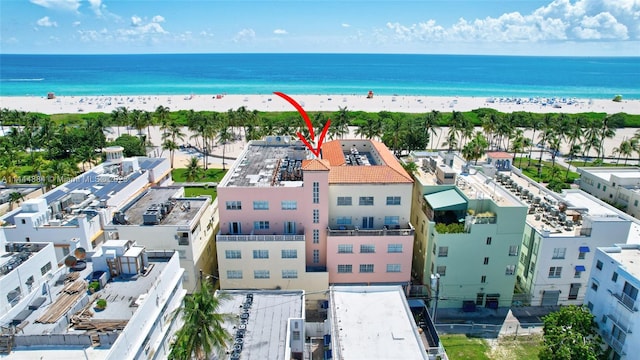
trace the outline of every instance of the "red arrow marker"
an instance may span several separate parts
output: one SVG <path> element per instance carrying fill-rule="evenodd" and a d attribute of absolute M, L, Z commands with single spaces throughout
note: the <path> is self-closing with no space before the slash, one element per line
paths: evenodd
<path fill-rule="evenodd" d="M 285 94 L 281 92 L 274 92 L 274 94 L 280 96 L 291 104 L 298 111 L 305 121 L 309 130 L 311 141 L 315 141 L 315 136 L 314 132 L 313 125 L 305 110 L 292 98 Z M 317 145 L 317 148 L 314 148 L 308 140 L 299 132 L 296 132 L 298 136 L 305 145 L 316 157 L 320 157 L 320 151 L 322 144 L 327 132 L 330 125 L 330 119 L 328 119 L 319 138 Z"/>

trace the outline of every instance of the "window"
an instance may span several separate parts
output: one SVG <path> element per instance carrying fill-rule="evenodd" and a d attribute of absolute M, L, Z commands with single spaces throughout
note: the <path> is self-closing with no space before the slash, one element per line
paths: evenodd
<path fill-rule="evenodd" d="M 613 272 L 612 279 L 611 279 L 613 283 L 617 282 L 618 274 L 617 272 Z"/>
<path fill-rule="evenodd" d="M 623 294 L 627 296 L 634 301 L 637 299 L 638 291 L 639 290 L 629 283 L 625 281 L 625 284 L 623 288 Z"/>
<path fill-rule="evenodd" d="M 269 251 L 267 250 L 253 250 L 253 258 L 256 259 L 268 259 L 269 257 Z"/>
<path fill-rule="evenodd" d="M 491 245 L 492 239 L 492 237 L 487 237 L 486 240 L 486 245 Z"/>
<path fill-rule="evenodd" d="M 281 252 L 281 257 L 284 259 L 293 259 L 297 258 L 297 249 L 282 249 Z"/>
<path fill-rule="evenodd" d="M 317 229 L 313 229 L 313 242 L 314 244 L 318 244 L 319 242 L 319 230 Z"/>
<path fill-rule="evenodd" d="M 298 275 L 297 270 L 282 270 L 282 278 L 285 279 L 294 279 L 298 278 Z"/>
<path fill-rule="evenodd" d="M 515 271 L 515 265 L 509 265 L 506 267 L 505 274 L 506 275 L 514 275 Z"/>
<path fill-rule="evenodd" d="M 227 270 L 227 278 L 230 279 L 241 279 L 243 278 L 243 274 L 242 270 Z"/>
<path fill-rule="evenodd" d="M 582 271 L 580 270 L 575 270 L 574 277 L 575 278 L 581 278 Z"/>
<path fill-rule="evenodd" d="M 552 259 L 563 259 L 565 258 L 566 248 L 554 248 Z"/>
<path fill-rule="evenodd" d="M 517 245 L 511 245 L 509 248 L 509 256 L 517 256 L 518 254 L 519 246 Z"/>
<path fill-rule="evenodd" d="M 52 265 L 51 262 L 48 262 L 47 264 L 42 267 L 41 268 L 41 275 L 45 275 L 46 273 L 52 269 Z"/>
<path fill-rule="evenodd" d="M 484 300 L 484 293 L 477 293 L 476 302 L 475 300 L 476 305 L 482 305 Z"/>
<path fill-rule="evenodd" d="M 239 250 L 225 250 L 225 258 L 228 259 L 241 259 L 241 251 Z"/>
<path fill-rule="evenodd" d="M 241 201 L 226 201 L 226 210 L 241 210 L 242 208 L 242 206 Z"/>
<path fill-rule="evenodd" d="M 374 264 L 360 264 L 360 273 L 373 273 L 374 271 Z"/>
<path fill-rule="evenodd" d="M 353 245 L 351 244 L 339 244 L 338 247 L 338 253 L 353 253 Z"/>
<path fill-rule="evenodd" d="M 579 252 L 578 259 L 582 260 L 585 259 L 586 253 L 584 252 Z"/>
<path fill-rule="evenodd" d="M 319 209 L 313 209 L 313 223 L 319 223 Z"/>
<path fill-rule="evenodd" d="M 184 250 L 178 250 L 179 258 L 182 259 L 186 259 L 186 251 Z"/>
<path fill-rule="evenodd" d="M 292 221 L 285 221 L 284 224 L 284 234 L 290 235 L 294 235 L 296 232 L 296 223 Z"/>
<path fill-rule="evenodd" d="M 530 266 L 529 270 L 530 274 L 533 274 L 535 269 L 535 262 L 532 261 L 530 264 Z"/>
<path fill-rule="evenodd" d="M 374 198 L 372 197 L 359 197 L 359 205 L 364 206 L 373 206 L 374 204 Z"/>
<path fill-rule="evenodd" d="M 387 271 L 388 273 L 397 272 L 401 272 L 401 264 L 387 264 Z"/>
<path fill-rule="evenodd" d="M 300 331 L 293 331 L 292 340 L 297 341 L 299 341 L 301 339 L 301 335 Z M 284 276 L 283 277 L 284 279 Z"/>
<path fill-rule="evenodd" d="M 401 197 L 399 196 L 388 196 L 386 199 L 386 205 L 401 205 Z"/>
<path fill-rule="evenodd" d="M 351 206 L 352 204 L 352 197 L 337 197 L 337 206 Z"/>
<path fill-rule="evenodd" d="M 442 246 L 438 247 L 438 257 L 447 257 L 448 255 L 448 246 Z"/>
<path fill-rule="evenodd" d="M 446 274 L 446 266 L 437 266 L 436 271 L 436 273 L 440 275 L 441 276 L 445 276 Z"/>
<path fill-rule="evenodd" d="M 363 217 L 362 220 L 362 228 L 365 229 L 372 229 L 374 225 L 374 217 Z"/>
<path fill-rule="evenodd" d="M 486 283 L 486 275 L 482 275 L 481 278 L 481 283 Z"/>
<path fill-rule="evenodd" d="M 320 262 L 320 254 L 318 249 L 314 249 L 313 252 L 313 257 L 312 261 L 315 265 L 316 264 Z"/>
<path fill-rule="evenodd" d="M 607 192 L 606 191 L 607 187 L 605 184 L 603 187 L 603 191 Z"/>
<path fill-rule="evenodd" d="M 348 264 L 340 264 L 342 265 L 338 265 L 338 273 L 352 273 L 352 265 Z"/>
<path fill-rule="evenodd" d="M 254 230 L 268 230 L 269 228 L 269 221 L 255 221 L 254 224 Z"/>
<path fill-rule="evenodd" d="M 483 263 L 484 265 L 488 265 L 489 263 L 489 257 L 484 257 Z"/>
<path fill-rule="evenodd" d="M 626 338 L 626 332 L 627 331 L 623 330 L 614 323 L 612 326 L 611 336 L 613 340 L 615 340 L 619 347 L 622 348 L 624 345 Z"/>
<path fill-rule="evenodd" d="M 290 201 L 282 201 L 281 204 L 281 209 L 284 210 L 297 210 L 297 201 L 292 200 Z"/>
<path fill-rule="evenodd" d="M 319 182 L 313 182 L 313 203 L 315 204 L 319 204 Z"/>
<path fill-rule="evenodd" d="M 634 206 L 637 207 L 638 207 L 639 201 L 637 200 L 634 201 Z"/>
<path fill-rule="evenodd" d="M 270 271 L 268 270 L 254 270 L 254 279 L 269 279 L 270 277 Z"/>
<path fill-rule="evenodd" d="M 602 270 L 603 266 L 603 265 L 602 261 L 598 260 L 596 263 L 596 267 L 598 270 Z"/>
<path fill-rule="evenodd" d="M 268 201 L 253 201 L 253 209 L 256 210 L 269 210 L 269 205 Z"/>
<path fill-rule="evenodd" d="M 592 290 L 597 292 L 598 288 L 598 284 L 597 284 L 594 282 L 592 282 L 591 288 Z"/>
<path fill-rule="evenodd" d="M 403 249 L 403 245 L 401 244 L 388 244 L 388 253 L 402 253 Z"/>
<path fill-rule="evenodd" d="M 589 301 L 587 305 L 587 308 L 591 311 L 593 311 L 593 307 L 594 307 L 593 303 Z"/>
<path fill-rule="evenodd" d="M 399 216 L 385 216 L 384 221 L 384 225 L 387 226 L 394 226 L 399 225 Z"/>
<path fill-rule="evenodd" d="M 337 225 L 351 225 L 352 223 L 352 217 L 342 216 L 344 217 L 338 217 L 336 220 Z"/>
<path fill-rule="evenodd" d="M 239 222 L 230 222 L 229 225 L 229 233 L 232 234 L 241 234 L 241 223 Z"/>
<path fill-rule="evenodd" d="M 375 245 L 373 244 L 361 244 L 360 247 L 360 253 L 375 253 Z"/>
<path fill-rule="evenodd" d="M 550 267 L 548 277 L 551 278 L 560 278 L 561 276 L 562 267 Z"/>

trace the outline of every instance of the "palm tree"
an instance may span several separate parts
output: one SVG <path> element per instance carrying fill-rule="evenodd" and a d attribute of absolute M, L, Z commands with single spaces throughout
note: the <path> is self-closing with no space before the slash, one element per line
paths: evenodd
<path fill-rule="evenodd" d="M 462 150 L 462 156 L 469 162 L 474 159 L 477 165 L 477 160 L 482 157 L 485 153 L 485 151 L 488 146 L 488 142 L 484 136 L 481 131 L 477 131 L 474 138 L 465 145 Z"/>
<path fill-rule="evenodd" d="M 192 156 L 189 160 L 189 162 L 186 168 L 185 175 L 187 183 L 188 182 L 192 182 L 198 180 L 202 177 L 203 173 L 203 169 L 201 168 L 198 157 L 194 156 Z"/>
<path fill-rule="evenodd" d="M 338 137 L 342 139 L 344 135 L 349 133 L 349 119 L 350 115 L 348 110 L 346 106 L 341 108 L 339 105 L 339 110 L 329 130 L 329 138 L 333 139 Z"/>
<path fill-rule="evenodd" d="M 605 156 L 604 151 L 604 140 L 607 138 L 611 138 L 615 137 L 616 129 L 611 125 L 611 119 L 609 115 L 602 120 L 600 137 L 601 141 L 600 146 L 598 151 L 598 155 L 602 154 L 602 159 L 603 161 Z"/>
<path fill-rule="evenodd" d="M 225 155 L 226 145 L 229 141 L 233 140 L 234 136 L 232 132 L 229 129 L 226 122 L 221 123 L 216 132 L 216 141 L 222 145 L 222 160 L 223 170 L 227 169 L 226 168 L 225 159 Z"/>
<path fill-rule="evenodd" d="M 171 168 L 175 167 L 174 166 L 174 152 L 179 148 L 177 144 L 177 140 L 184 140 L 184 134 L 181 128 L 176 121 L 170 121 L 168 125 L 165 129 L 162 135 L 163 143 L 162 148 L 170 151 L 171 164 Z"/>
<path fill-rule="evenodd" d="M 176 340 L 171 346 L 168 358 L 172 360 L 190 360 L 194 357 L 198 359 L 207 359 L 215 352 L 221 357 L 232 337 L 222 324 L 233 319 L 232 315 L 219 313 L 221 303 L 226 299 L 222 296 L 214 294 L 211 284 L 207 281 L 201 281 L 201 288 L 189 297 L 185 297 L 184 306 L 177 310 L 184 320 L 184 326 L 176 332 Z"/>
<path fill-rule="evenodd" d="M 13 207 L 14 203 L 19 204 L 20 201 L 24 201 L 24 197 L 22 193 L 16 191 L 9 193 L 9 211 L 13 210 Z"/>
<path fill-rule="evenodd" d="M 628 158 L 633 154 L 634 150 L 633 144 L 632 140 L 627 140 L 626 138 L 620 143 L 619 147 L 613 149 L 614 154 L 618 154 L 618 158 L 616 164 L 618 164 L 621 156 L 625 156 L 625 160 L 624 165 L 627 165 Z"/>
<path fill-rule="evenodd" d="M 435 149 L 439 144 L 434 145 L 432 141 L 437 132 L 440 113 L 434 109 L 433 111 L 427 114 L 424 118 L 423 127 L 424 127 L 425 135 L 428 141 L 427 142 L 431 147 L 431 149 Z M 438 140 L 439 142 L 439 137 Z"/>
<path fill-rule="evenodd" d="M 159 125 L 160 123 L 161 128 L 166 126 L 169 122 L 170 114 L 170 108 L 162 105 L 159 105 L 156 109 L 154 113 L 155 116 L 158 121 Z"/>

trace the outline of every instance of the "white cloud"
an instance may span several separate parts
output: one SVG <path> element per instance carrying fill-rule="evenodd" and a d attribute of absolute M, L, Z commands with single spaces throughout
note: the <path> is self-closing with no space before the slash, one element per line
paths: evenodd
<path fill-rule="evenodd" d="M 640 40 L 640 0 L 634 0 L 563 0 L 554 0 L 547 5 L 539 8 L 529 14 L 522 14 L 518 12 L 506 13 L 499 16 L 472 20 L 460 19 L 449 27 L 436 24 L 435 19 L 415 24 L 386 23 L 386 33 L 392 38 L 386 39 L 380 34 L 375 35 L 378 40 L 389 41 L 455 41 L 472 42 L 476 41 L 493 42 L 518 42 L 602 40 Z"/>
<path fill-rule="evenodd" d="M 341 26 L 345 28 L 349 28 L 351 25 L 347 23 L 342 23 Z"/>
<path fill-rule="evenodd" d="M 142 18 L 139 17 L 134 15 L 134 16 L 131 17 L 131 25 L 135 27 L 136 26 L 140 26 L 142 23 Z"/>
<path fill-rule="evenodd" d="M 272 32 L 277 35 L 285 35 L 289 33 L 286 30 L 282 29 L 276 29 Z"/>
<path fill-rule="evenodd" d="M 77 11 L 80 6 L 80 0 L 30 0 L 31 3 L 50 9 L 69 11 L 77 12 Z"/>
<path fill-rule="evenodd" d="M 88 0 L 91 9 L 94 13 L 95 15 L 99 17 L 102 16 L 102 0 Z"/>
<path fill-rule="evenodd" d="M 76 27 L 82 24 L 81 23 L 80 21 L 74 21 L 72 24 L 73 27 Z"/>
<path fill-rule="evenodd" d="M 43 27 L 57 27 L 57 22 L 53 21 L 50 20 L 48 16 L 45 16 L 37 21 L 37 25 Z"/>
<path fill-rule="evenodd" d="M 160 23 L 165 21 L 165 18 L 163 16 L 157 15 L 152 18 L 152 22 L 156 23 Z"/>
<path fill-rule="evenodd" d="M 254 30 L 249 28 L 246 28 L 241 30 L 237 33 L 233 39 L 234 42 L 249 41 L 255 38 L 256 35 Z"/>

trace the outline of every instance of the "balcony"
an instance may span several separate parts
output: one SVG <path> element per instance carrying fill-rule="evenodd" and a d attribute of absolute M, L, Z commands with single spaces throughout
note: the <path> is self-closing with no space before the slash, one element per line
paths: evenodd
<path fill-rule="evenodd" d="M 283 234 L 279 235 L 258 235 L 254 234 L 240 235 L 221 235 L 219 232 L 216 237 L 216 242 L 236 242 L 255 241 L 259 242 L 280 241 L 305 241 L 305 235 L 287 235 Z"/>
<path fill-rule="evenodd" d="M 411 223 L 407 223 L 404 225 L 396 225 L 384 226 L 379 229 L 361 229 L 356 226 L 342 226 L 338 229 L 327 227 L 328 236 L 406 236 L 413 235 L 415 230 Z"/>
<path fill-rule="evenodd" d="M 624 345 L 624 343 L 619 340 L 620 339 L 615 338 L 609 333 L 608 332 L 602 334 L 602 338 L 604 339 L 606 343 L 610 345 L 619 355 L 623 356 L 626 354 L 622 352 Z"/>
<path fill-rule="evenodd" d="M 626 308 L 630 311 L 633 312 L 637 312 L 638 310 L 636 306 L 635 305 L 635 299 L 631 298 L 631 297 L 624 293 L 612 293 L 613 296 Z"/>
<path fill-rule="evenodd" d="M 607 314 L 607 317 L 619 328 L 626 333 L 630 333 L 631 331 L 631 326 L 628 322 L 629 318 L 625 318 L 623 317 L 619 314 L 615 315 L 610 313 L 611 314 Z"/>

